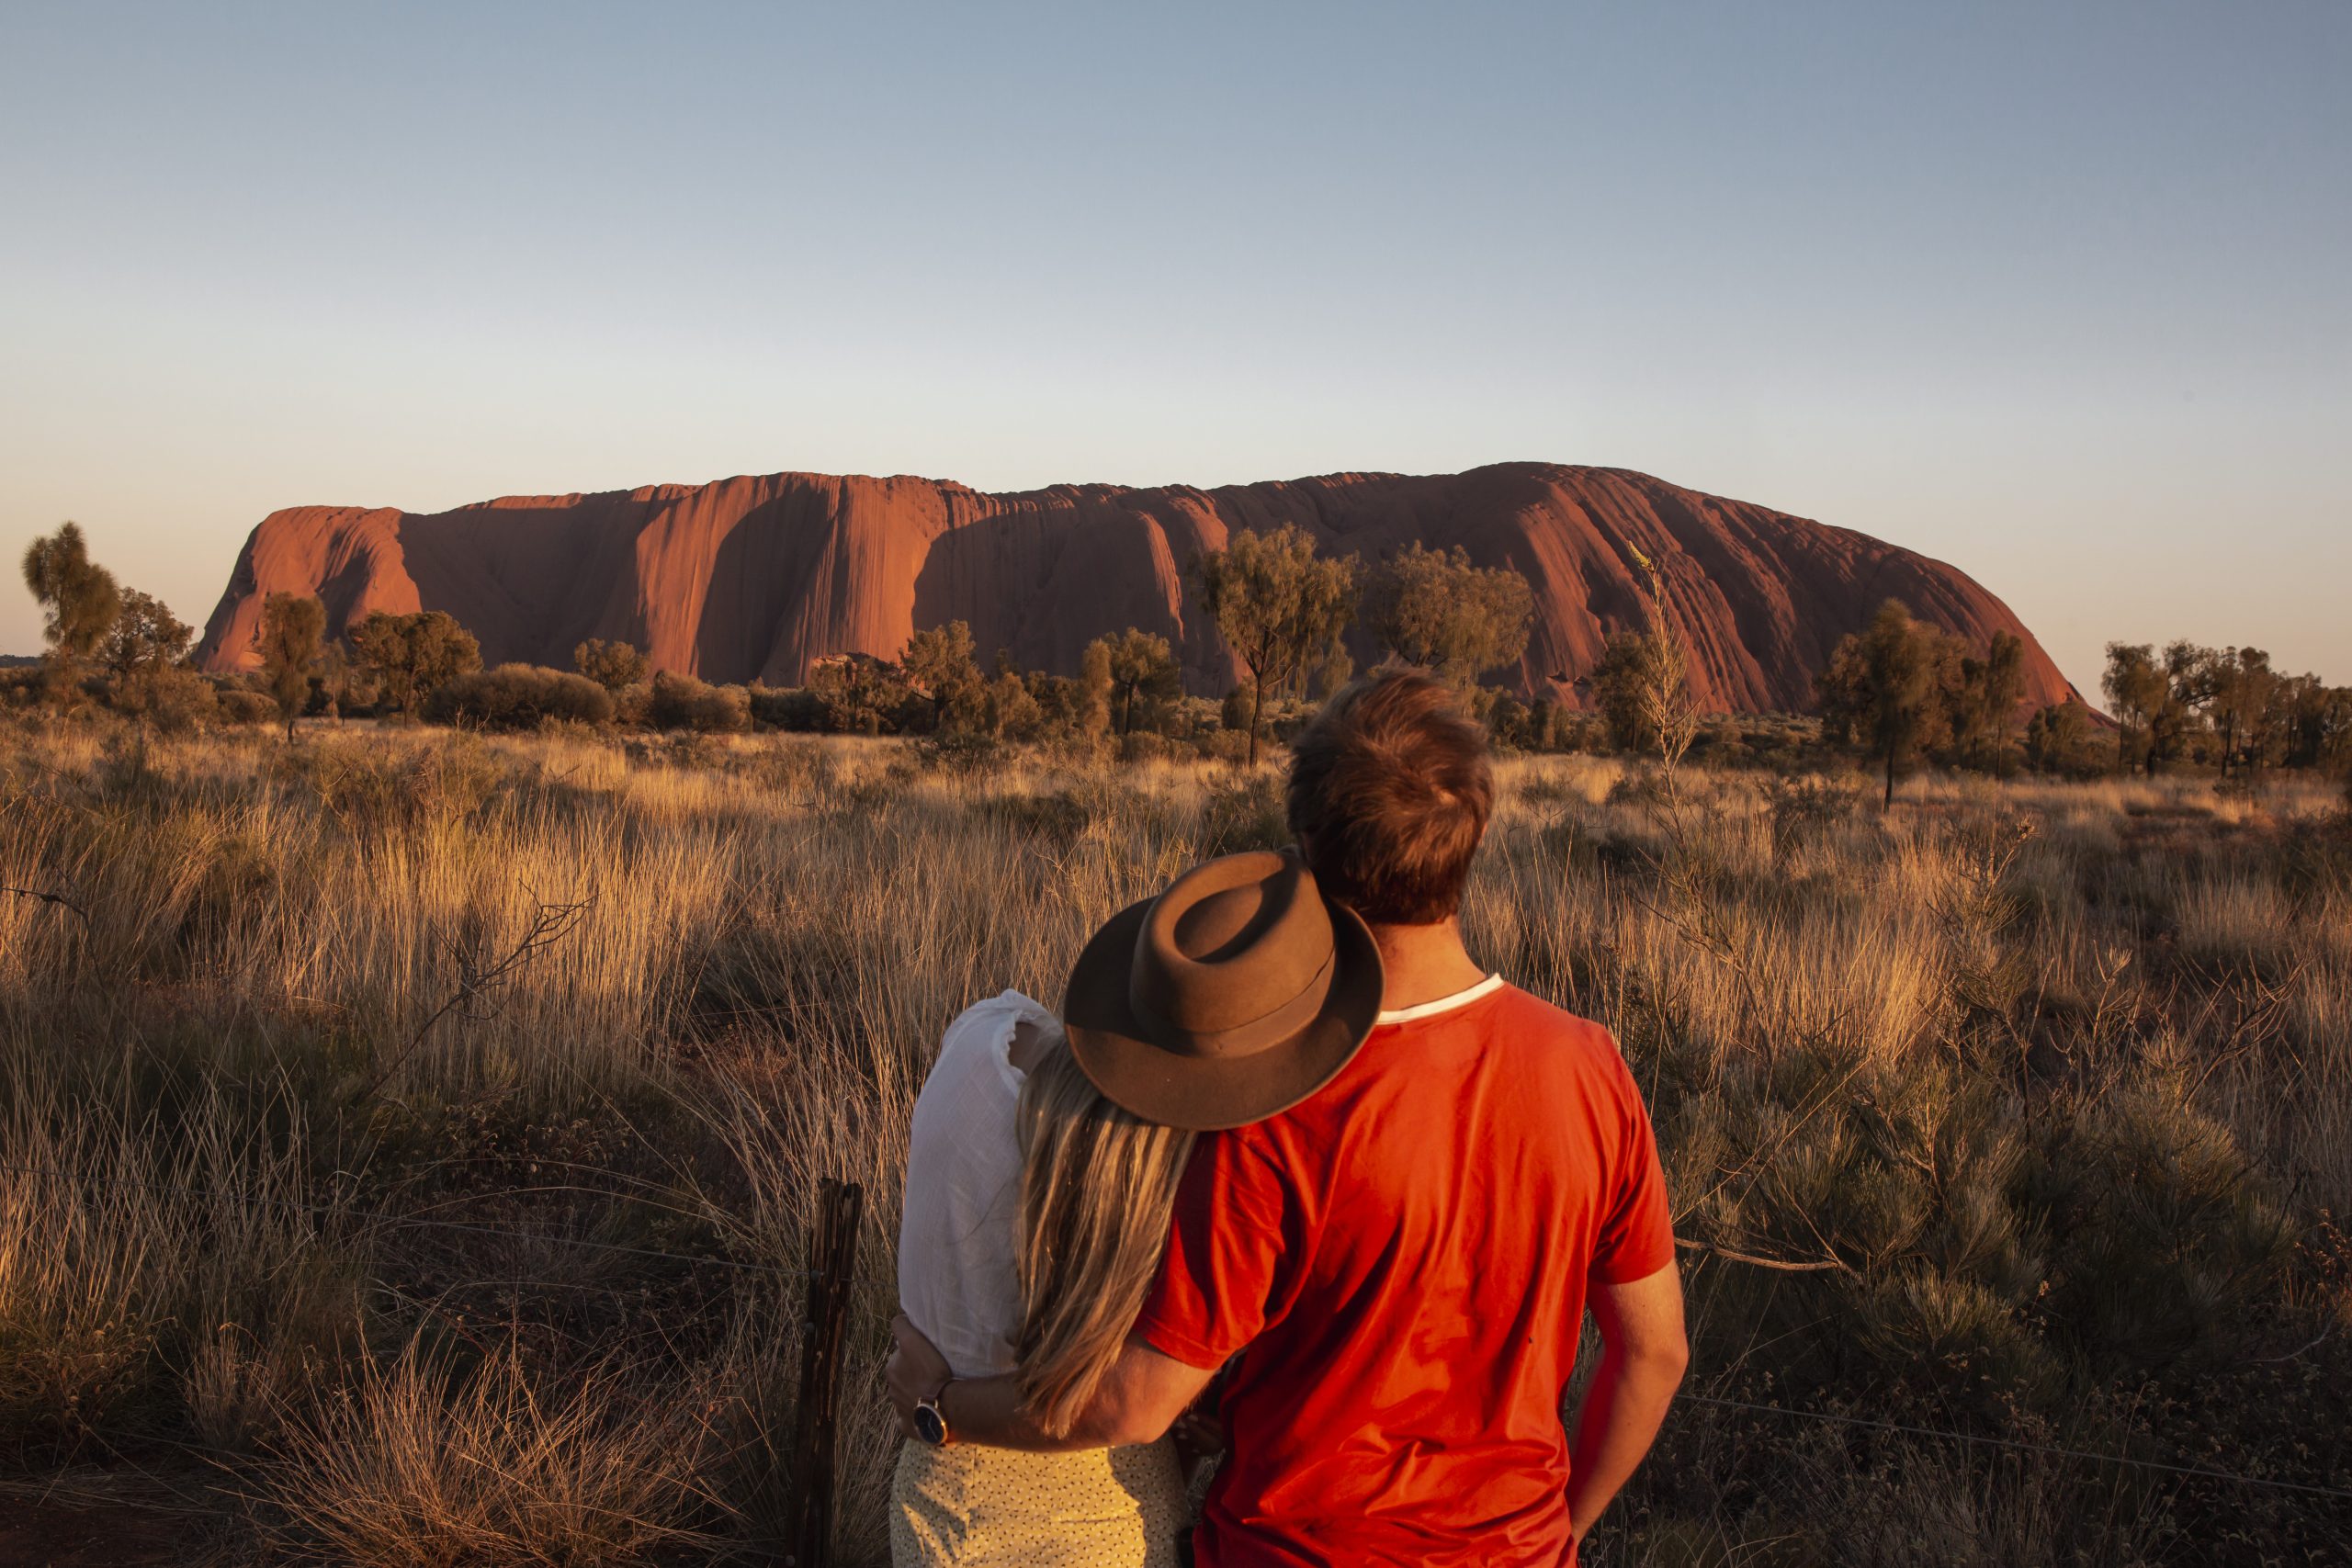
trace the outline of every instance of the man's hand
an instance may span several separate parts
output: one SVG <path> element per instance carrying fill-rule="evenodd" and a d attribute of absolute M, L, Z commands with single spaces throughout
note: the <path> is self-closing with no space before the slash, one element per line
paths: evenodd
<path fill-rule="evenodd" d="M 885 1369 L 890 1397 L 903 1432 L 910 1438 L 915 1437 L 914 1414 L 918 1403 L 936 1397 L 953 1373 L 945 1359 L 903 1312 L 899 1313 L 892 1323 L 896 1348 Z"/>

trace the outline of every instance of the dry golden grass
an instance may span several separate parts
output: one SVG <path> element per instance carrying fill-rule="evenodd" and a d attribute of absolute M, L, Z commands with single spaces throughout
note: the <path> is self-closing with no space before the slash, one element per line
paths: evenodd
<path fill-rule="evenodd" d="M 282 1551 L 366 1563 L 694 1561 L 755 1553 L 775 1535 L 797 1358 L 797 1281 L 730 1264 L 799 1269 L 816 1178 L 852 1177 L 869 1191 L 844 1402 L 840 1545 L 847 1562 L 878 1562 L 892 1437 L 878 1397 L 908 1111 L 941 1027 L 966 1002 L 1011 984 L 1047 998 L 1092 925 L 1202 855 L 1281 838 L 1272 779 L 1191 763 L 925 772 L 900 744 L 758 737 L 669 744 L 580 732 L 492 741 L 414 729 L 153 741 L 63 727 L 0 732 L 0 882 L 72 899 L 0 898 L 0 1433 L 19 1471 L 191 1443 L 218 1453 L 257 1531 Z M 2329 792 L 2290 781 L 2254 799 L 2187 780 L 2069 785 L 1925 779 L 1883 817 L 1847 782 L 1689 773 L 1672 789 L 1617 760 L 1515 759 L 1465 918 L 1473 950 L 1520 982 L 1608 1023 L 1653 1098 L 1690 1266 L 1699 1393 L 2344 1486 L 2352 1463 L 2328 1381 L 2352 1377 L 2352 1249 L 2334 1225 L 2352 1204 L 2352 852 Z M 2352 1517 L 2326 1502 L 1688 1404 L 1610 1531 L 1625 1562 L 2208 1562 L 2228 1531 L 2256 1561 L 2339 1539 Z"/>

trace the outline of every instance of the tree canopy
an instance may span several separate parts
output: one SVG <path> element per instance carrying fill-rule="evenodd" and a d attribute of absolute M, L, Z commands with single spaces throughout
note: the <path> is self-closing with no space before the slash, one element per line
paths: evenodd
<path fill-rule="evenodd" d="M 383 700 L 402 712 L 412 712 L 443 684 L 457 676 L 481 670 L 478 640 L 452 616 L 439 610 L 396 615 L 381 611 L 371 613 L 345 635 L 356 661 L 378 679 Z"/>
<path fill-rule="evenodd" d="M 69 662 L 89 659 L 116 621 L 121 599 L 113 575 L 90 558 L 85 539 L 77 523 L 67 521 L 52 535 L 33 539 L 21 559 L 24 582 L 45 611 L 44 635 L 57 655 Z"/>
<path fill-rule="evenodd" d="M 627 641 L 592 638 L 576 645 L 573 662 L 577 672 L 603 687 L 614 696 L 647 680 L 650 664 L 647 655 Z"/>
<path fill-rule="evenodd" d="M 261 654 L 263 678 L 276 701 L 289 740 L 293 738 L 295 723 L 308 703 L 311 675 L 320 662 L 325 621 L 323 606 L 316 597 L 278 592 L 267 596 L 255 645 Z"/>
<path fill-rule="evenodd" d="M 1117 716 L 1117 731 L 1122 735 L 1133 733 L 1139 706 L 1148 711 L 1182 694 L 1181 677 L 1168 638 L 1131 626 L 1124 632 L 1096 639 L 1104 649 Z"/>
<path fill-rule="evenodd" d="M 1363 619 L 1378 644 L 1401 660 L 1433 670 L 1460 687 L 1469 688 L 1487 671 L 1517 663 L 1525 653 L 1533 610 L 1532 592 L 1525 577 L 1509 567 L 1477 569 L 1463 547 L 1433 551 L 1414 541 L 1371 570 L 1363 594 Z"/>
<path fill-rule="evenodd" d="M 1251 676 L 1252 702 L 1248 761 L 1257 762 L 1265 694 L 1293 689 L 1337 648 L 1356 607 L 1358 564 L 1355 557 L 1318 558 L 1313 536 L 1294 524 L 1261 534 L 1245 528 L 1232 532 L 1224 549 L 1204 552 L 1194 560 L 1193 573 L 1202 606 Z"/>

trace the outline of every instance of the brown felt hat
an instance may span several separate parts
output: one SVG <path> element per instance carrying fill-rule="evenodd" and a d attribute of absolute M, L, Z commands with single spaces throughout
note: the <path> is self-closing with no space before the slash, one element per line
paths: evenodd
<path fill-rule="evenodd" d="M 1136 903 L 1112 918 L 1090 941 L 1072 969 L 1062 1018 L 1076 1063 L 1109 1100 L 1149 1122 L 1185 1129 L 1218 1130 L 1261 1121 L 1306 1099 L 1340 1073 L 1376 1021 L 1383 985 L 1381 960 L 1367 926 L 1350 909 L 1326 902 L 1312 875 L 1293 852 L 1253 852 L 1213 860 L 1182 874 L 1156 898 Z"/>

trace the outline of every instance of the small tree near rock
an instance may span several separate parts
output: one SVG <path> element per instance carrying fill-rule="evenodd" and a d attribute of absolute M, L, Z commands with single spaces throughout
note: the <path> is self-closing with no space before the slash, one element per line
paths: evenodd
<path fill-rule="evenodd" d="M 573 653 L 576 672 L 595 682 L 616 696 L 646 680 L 650 666 L 648 656 L 628 641 L 592 638 L 578 644 Z"/>
<path fill-rule="evenodd" d="M 311 677 L 320 661 L 325 621 L 323 605 L 316 597 L 279 592 L 267 595 L 256 645 L 262 658 L 262 675 L 274 700 L 289 742 L 294 739 L 295 724 L 309 701 Z"/>
<path fill-rule="evenodd" d="M 1862 631 L 1841 639 L 1816 682 L 1826 727 L 1834 735 L 1856 734 L 1883 763 L 1884 773 L 1883 807 L 1891 807 L 1899 770 L 1939 738 L 1939 724 L 1948 716 L 1942 688 L 1945 665 L 1955 657 L 1951 638 L 1915 619 L 1905 604 L 1889 599 Z"/>
<path fill-rule="evenodd" d="M 1416 541 L 1373 568 L 1364 593 L 1363 621 L 1379 645 L 1405 662 L 1431 669 L 1466 693 L 1485 671 L 1518 663 L 1526 652 L 1533 610 L 1532 592 L 1525 577 L 1511 568 L 1477 569 L 1463 547 L 1433 551 Z"/>
<path fill-rule="evenodd" d="M 122 591 L 117 615 L 98 648 L 98 658 L 112 681 L 115 704 L 137 713 L 153 706 L 153 692 L 184 660 L 194 635 L 191 627 L 177 619 L 164 604 L 138 590 Z"/>
<path fill-rule="evenodd" d="M 430 611 L 397 615 L 383 612 L 373 612 L 345 635 L 356 660 L 377 678 L 384 701 L 403 713 L 413 712 L 440 686 L 455 677 L 481 669 L 478 640 L 446 612 Z"/>
<path fill-rule="evenodd" d="M 1261 534 L 1245 529 L 1233 531 L 1225 548 L 1204 553 L 1193 562 L 1193 574 L 1202 606 L 1250 672 L 1252 697 L 1248 762 L 1257 761 L 1266 694 L 1294 688 L 1340 641 L 1356 609 L 1358 562 L 1354 557 L 1318 558 L 1313 536 L 1294 524 Z"/>
<path fill-rule="evenodd" d="M 1105 649 L 1119 735 L 1123 737 L 1134 733 L 1139 705 L 1147 712 L 1182 694 L 1181 678 L 1167 638 L 1131 626 L 1123 633 L 1096 639 Z"/>
<path fill-rule="evenodd" d="M 976 712 L 982 681 L 974 655 L 974 643 L 968 624 L 960 620 L 914 632 L 909 639 L 899 661 L 910 689 L 931 704 L 931 728 L 935 731 L 948 728 L 953 718 Z"/>

